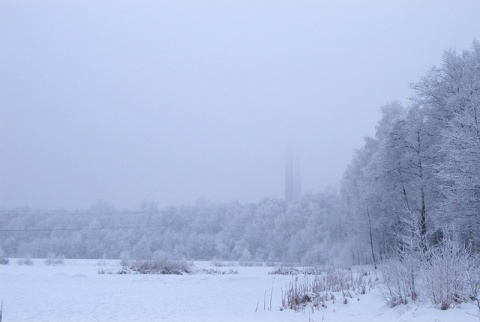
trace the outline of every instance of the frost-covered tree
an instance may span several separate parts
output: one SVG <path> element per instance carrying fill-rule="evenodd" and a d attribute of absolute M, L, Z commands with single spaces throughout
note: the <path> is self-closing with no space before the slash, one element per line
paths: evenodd
<path fill-rule="evenodd" d="M 364 147 L 357 152 L 345 173 L 342 185 L 342 196 L 345 203 L 345 211 L 353 224 L 352 232 L 368 243 L 371 249 L 383 258 L 395 253 L 397 248 L 405 242 L 400 237 L 408 227 L 404 219 L 410 216 L 417 216 L 420 247 L 423 253 L 440 241 L 442 226 L 453 221 L 461 238 L 474 251 L 480 251 L 480 45 L 475 41 L 472 50 L 458 54 L 454 51 L 446 51 L 441 66 L 432 68 L 420 81 L 412 85 L 414 97 L 411 105 L 404 108 L 397 101 L 382 107 L 382 117 L 376 128 L 375 139 L 367 139 Z"/>
<path fill-rule="evenodd" d="M 377 244 L 375 241 L 379 229 L 377 217 L 379 213 L 378 209 L 378 196 L 372 186 L 371 166 L 373 157 L 378 149 L 378 141 L 372 138 L 367 137 L 363 148 L 356 151 L 355 155 L 351 163 L 347 168 L 342 183 L 342 193 L 344 201 L 346 205 L 347 217 L 352 228 L 352 235 L 357 245 L 362 244 L 370 249 L 370 260 L 367 261 L 376 263 L 376 252 Z M 356 249 L 355 258 L 360 261 L 364 261 L 366 256 L 362 247 Z"/>
<path fill-rule="evenodd" d="M 437 161 L 432 167 L 441 188 L 442 199 L 437 210 L 439 220 L 452 222 L 456 222 L 457 227 L 461 228 L 461 234 L 464 240 L 478 251 L 480 247 L 480 101 L 480 46 L 479 42 L 474 42 L 471 50 L 460 53 L 450 50 L 444 53 L 442 65 L 433 69 L 418 83 L 413 86 L 416 91 L 417 101 L 425 112 L 427 121 L 430 125 L 432 141 L 431 145 L 436 151 Z"/>

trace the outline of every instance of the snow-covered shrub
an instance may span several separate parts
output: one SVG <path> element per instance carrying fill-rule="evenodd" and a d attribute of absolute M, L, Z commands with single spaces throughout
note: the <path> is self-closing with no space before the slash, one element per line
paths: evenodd
<path fill-rule="evenodd" d="M 480 292 L 480 255 L 472 252 L 459 242 L 451 238 L 449 233 L 445 230 L 442 241 L 425 252 L 418 251 L 418 247 L 411 247 L 404 241 L 402 250 L 398 252 L 397 256 L 384 261 L 380 267 L 383 277 L 380 289 L 382 295 L 391 307 L 401 304 L 406 304 L 409 299 L 415 300 L 417 295 L 428 301 L 434 306 L 440 309 L 445 310 L 453 306 L 457 303 L 473 301 L 477 303 Z"/>
<path fill-rule="evenodd" d="M 130 256 L 129 252 L 125 251 L 122 251 L 120 255 L 120 265 L 123 266 L 130 266 L 131 262 Z"/>
<path fill-rule="evenodd" d="M 307 305 L 311 305 L 312 308 L 326 307 L 325 301 L 334 300 L 335 296 L 331 293 L 318 291 L 317 292 L 313 291 L 317 289 L 315 281 L 312 283 L 305 281 L 302 283 L 298 283 L 298 276 L 296 276 L 294 281 L 290 282 L 286 289 L 286 291 L 282 291 L 282 308 L 297 311 L 303 310 Z"/>
<path fill-rule="evenodd" d="M 326 273 L 328 273 L 336 269 L 333 267 L 320 266 L 310 267 L 303 267 L 301 268 L 293 266 L 281 266 L 276 268 L 272 271 L 267 274 L 284 275 L 301 275 L 299 274 L 308 275 L 320 275 Z"/>
<path fill-rule="evenodd" d="M 171 261 L 145 260 L 137 261 L 139 260 L 133 262 L 132 266 L 123 266 L 117 270 L 110 268 L 99 267 L 98 274 L 171 274 L 175 275 L 190 274 L 222 275 L 228 275 L 239 274 L 238 270 L 231 269 L 219 269 L 195 268 L 193 264 L 185 262 L 175 261 Z"/>
<path fill-rule="evenodd" d="M 467 272 L 464 276 L 465 278 L 467 295 L 470 301 L 476 305 L 478 309 L 478 316 L 480 322 L 480 256 L 478 253 L 475 258 L 471 261 L 474 263 L 473 267 L 467 271 Z"/>
<path fill-rule="evenodd" d="M 411 290 L 409 286 L 410 282 L 410 275 L 407 267 L 399 258 L 392 258 L 381 262 L 380 269 L 383 277 L 380 289 L 381 294 L 391 308 L 401 304 L 406 304 L 408 301 L 408 297 L 412 295 Z"/>
<path fill-rule="evenodd" d="M 265 266 L 265 263 L 263 262 L 244 261 L 239 261 L 239 265 L 245 267 L 260 267 Z"/>
<path fill-rule="evenodd" d="M 446 237 L 439 246 L 429 251 L 429 259 L 422 271 L 422 287 L 425 297 L 435 306 L 442 310 L 446 310 L 457 303 L 467 301 L 471 301 L 477 299 L 480 289 L 480 264 L 478 260 L 478 255 L 475 256 L 470 253 L 467 248 L 449 237 Z"/>
<path fill-rule="evenodd" d="M 192 270 L 193 275 L 194 274 L 198 274 L 217 275 L 226 275 L 239 274 L 238 270 L 231 269 L 231 268 L 227 270 L 225 269 L 217 269 L 219 268 L 211 269 L 202 268 L 200 269 Z"/>
<path fill-rule="evenodd" d="M 347 304 L 349 299 L 353 298 L 353 295 L 365 294 L 368 288 L 372 287 L 372 282 L 368 273 L 364 272 L 354 273 L 350 270 L 329 268 L 330 269 L 322 268 L 317 270 L 320 274 L 316 274 L 312 280 L 310 275 L 304 273 L 303 282 L 299 282 L 299 277 L 295 276 L 293 280 L 287 285 L 286 290 L 282 292 L 282 309 L 291 309 L 297 311 L 302 310 L 309 305 L 312 309 L 318 309 L 325 306 L 328 301 L 336 302 L 337 297 L 341 299 L 342 303 Z"/>
<path fill-rule="evenodd" d="M 185 261 L 167 260 L 168 259 L 155 258 L 157 259 L 136 260 L 132 262 L 128 269 L 135 273 L 144 274 L 174 274 L 176 275 L 189 274 L 195 271 L 193 269 L 193 264 Z"/>
<path fill-rule="evenodd" d="M 296 275 L 300 274 L 300 269 L 296 267 L 281 266 L 274 269 L 273 271 L 269 272 L 268 273 L 268 274 L 281 275 Z"/>
<path fill-rule="evenodd" d="M 32 261 L 30 256 L 26 256 L 25 258 L 20 258 L 17 260 L 17 264 L 20 265 L 29 265 L 29 266 L 33 265 L 33 261 Z"/>
<path fill-rule="evenodd" d="M 464 296 L 468 299 L 474 302 L 478 306 L 480 311 L 480 254 L 470 254 L 468 261 L 465 266 L 467 268 L 464 274 L 463 273 L 465 290 Z"/>
<path fill-rule="evenodd" d="M 390 307 L 408 303 L 408 299 L 417 300 L 417 285 L 419 281 L 419 275 L 421 266 L 427 259 L 424 252 L 425 246 L 424 239 L 422 235 L 421 218 L 419 212 L 408 211 L 405 217 L 400 218 L 402 225 L 402 229 L 397 234 L 399 243 L 395 250 L 396 255 L 381 262 L 380 267 L 383 276 L 383 280 L 380 289 L 382 295 Z"/>
<path fill-rule="evenodd" d="M 45 260 L 45 264 L 50 266 L 59 265 L 63 265 L 64 263 L 64 258 L 66 258 L 62 255 L 60 255 L 56 256 L 54 252 L 49 252 L 47 255 L 47 259 Z"/>
<path fill-rule="evenodd" d="M 114 274 L 114 271 L 111 269 L 107 269 L 103 267 L 100 267 L 97 272 L 99 274 Z"/>

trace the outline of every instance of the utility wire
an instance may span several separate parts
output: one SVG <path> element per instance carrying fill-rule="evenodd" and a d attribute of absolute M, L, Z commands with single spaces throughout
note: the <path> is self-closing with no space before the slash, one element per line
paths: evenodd
<path fill-rule="evenodd" d="M 57 213 L 44 213 L 40 212 L 36 213 L 6 212 L 4 213 L 0 212 L 0 216 L 68 216 L 106 216 L 129 215 L 158 215 L 176 213 L 181 213 L 187 211 L 201 212 L 206 211 L 221 211 L 241 209 L 246 209 L 250 208 L 251 204 L 247 204 L 243 205 L 224 205 L 205 207 L 199 207 L 191 206 L 181 207 L 167 208 L 162 210 L 152 211 L 124 211 L 102 212 L 84 212 L 76 213 L 78 212 L 69 213 L 71 212 Z"/>
<path fill-rule="evenodd" d="M 128 215 L 141 215 L 146 214 L 157 215 L 163 213 L 163 211 L 161 212 L 119 212 L 97 213 L 93 212 L 89 213 L 0 213 L 0 216 L 19 216 L 17 217 L 24 216 L 105 216 Z"/>
<path fill-rule="evenodd" d="M 130 227 L 95 227 L 73 228 L 63 228 L 41 229 L 0 229 L 0 232 L 43 232 L 64 231 L 72 231 L 93 230 L 112 230 L 133 229 L 159 228 L 163 228 L 165 227 L 147 226 L 132 226 Z"/>

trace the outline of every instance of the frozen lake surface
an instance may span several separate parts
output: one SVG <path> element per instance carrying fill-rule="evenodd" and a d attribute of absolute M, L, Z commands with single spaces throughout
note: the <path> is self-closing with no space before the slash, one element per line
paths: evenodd
<path fill-rule="evenodd" d="M 274 321 L 278 322 L 297 321 L 449 321 L 476 322 L 480 321 L 476 307 L 466 303 L 457 308 L 445 311 L 430 308 L 425 304 L 413 303 L 393 309 L 386 306 L 377 289 L 353 299 L 347 304 L 339 303 L 327 303 L 327 308 L 313 312 L 309 310 L 304 312 L 280 311 L 282 291 L 291 280 L 292 276 L 268 275 L 274 268 L 264 267 L 233 267 L 240 273 L 233 275 L 136 275 L 98 274 L 99 269 L 119 269 L 119 260 L 106 261 L 105 266 L 99 266 L 98 260 L 65 260 L 65 265 L 47 266 L 42 259 L 33 259 L 33 266 L 17 265 L 16 259 L 10 259 L 10 265 L 0 265 L 0 297 L 3 301 L 3 322 L 20 321 L 204 321 Z M 214 268 L 207 262 L 196 263 L 197 267 Z M 270 311 L 270 294 L 272 294 L 272 306 Z M 219 270 L 230 270 L 222 266 Z"/>

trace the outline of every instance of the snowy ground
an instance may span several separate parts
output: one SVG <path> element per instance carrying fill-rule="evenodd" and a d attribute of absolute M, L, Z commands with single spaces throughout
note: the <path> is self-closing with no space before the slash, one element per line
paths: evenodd
<path fill-rule="evenodd" d="M 0 297 L 3 301 L 3 321 L 196 321 L 274 321 L 279 322 L 300 321 L 446 321 L 479 322 L 478 310 L 472 305 L 463 305 L 459 308 L 443 311 L 430 308 L 426 305 L 416 303 L 393 309 L 386 307 L 375 289 L 366 295 L 360 296 L 360 301 L 351 301 L 347 304 L 337 303 L 333 304 L 329 303 L 327 308 L 313 313 L 308 311 L 304 312 L 280 311 L 281 299 L 281 290 L 285 288 L 292 277 L 266 274 L 273 268 L 261 267 L 235 267 L 240 273 L 236 275 L 188 275 L 178 276 L 156 275 L 106 275 L 98 274 L 99 268 L 118 266 L 118 261 L 107 261 L 106 266 L 98 266 L 98 260 L 66 260 L 64 265 L 47 267 L 41 259 L 34 260 L 34 266 L 18 265 L 15 259 L 10 259 L 10 265 L 0 265 Z M 268 311 L 273 283 L 272 309 Z M 208 263 L 197 263 L 197 266 L 212 268 Z"/>

